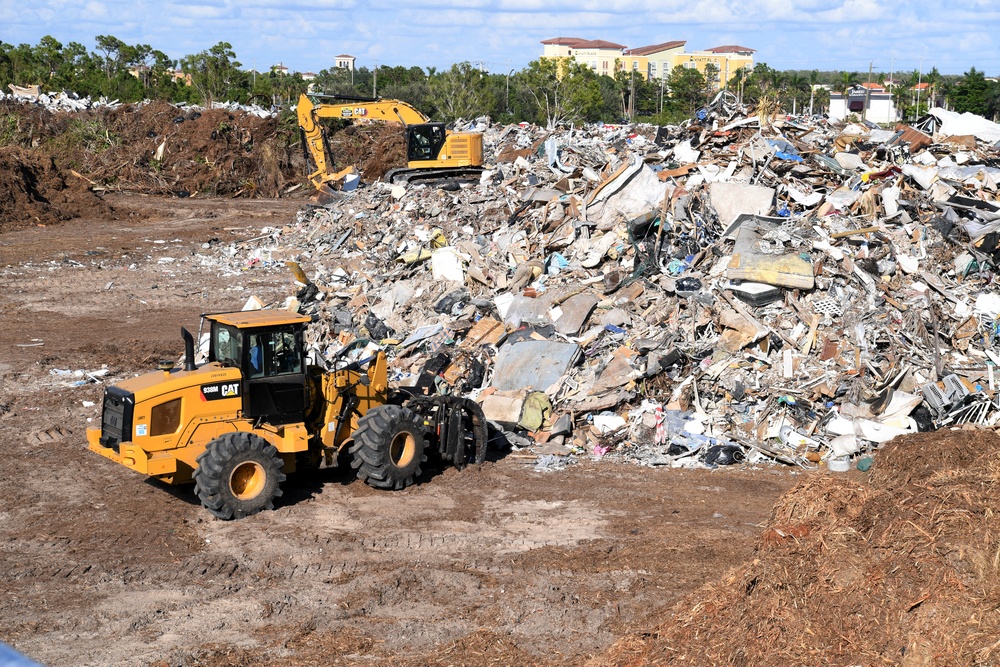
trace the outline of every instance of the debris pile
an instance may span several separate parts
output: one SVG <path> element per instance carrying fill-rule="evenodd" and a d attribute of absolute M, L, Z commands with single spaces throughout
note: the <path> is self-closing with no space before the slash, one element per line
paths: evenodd
<path fill-rule="evenodd" d="M 35 104 L 51 112 L 79 112 L 93 109 L 108 108 L 115 109 L 121 107 L 122 103 L 117 99 L 109 100 L 102 96 L 95 100 L 89 96 L 81 96 L 76 93 L 64 91 L 43 93 L 38 85 L 23 87 L 8 83 L 9 95 L 0 89 L 0 102 L 11 101 Z M 211 105 L 212 109 L 251 114 L 261 118 L 276 117 L 278 112 L 272 108 L 265 108 L 255 104 L 246 105 L 228 101 L 226 102 L 216 102 Z M 174 105 L 180 111 L 205 111 L 205 107 L 180 103 Z M 128 106 L 138 108 L 149 102 L 147 101 Z"/>
<path fill-rule="evenodd" d="M 893 441 L 880 453 L 877 465 L 867 477 L 811 477 L 780 499 L 757 544 L 753 560 L 677 604 L 651 632 L 624 637 L 589 665 L 779 665 L 823 663 L 844 665 L 893 664 L 991 665 L 1000 657 L 1000 630 L 996 508 L 1000 500 L 998 488 L 1000 438 L 995 432 L 960 430 L 952 432 L 906 436 Z"/>
<path fill-rule="evenodd" d="M 713 465 L 764 460 L 841 469 L 899 435 L 964 423 L 993 424 L 1000 418 L 995 391 L 1000 296 L 994 289 L 995 259 L 1000 248 L 994 138 L 984 120 L 966 136 L 929 135 L 917 128 L 783 118 L 770 108 L 749 109 L 723 94 L 682 127 L 589 127 L 548 133 L 531 126 L 488 127 L 484 135 L 488 165 L 478 184 L 394 185 L 376 182 L 300 212 L 296 223 L 252 243 L 221 249 L 241 267 L 299 262 L 301 290 L 288 306 L 316 316 L 310 340 L 316 360 L 329 362 L 345 345 L 388 347 L 397 381 L 430 393 L 456 393 L 474 398 L 509 441 L 543 455 L 610 455 L 648 465 Z"/>
<path fill-rule="evenodd" d="M 0 227 L 4 231 L 38 223 L 49 224 L 92 214 L 103 218 L 110 210 L 100 197 L 111 192 L 169 195 L 173 196 L 220 195 L 236 197 L 275 197 L 287 194 L 303 181 L 305 169 L 300 149 L 293 146 L 298 130 L 280 125 L 278 117 L 257 107 L 219 107 L 208 110 L 156 102 L 124 105 L 82 102 L 62 93 L 52 99 L 85 104 L 84 110 L 46 103 L 42 94 L 39 104 L 16 100 L 0 101 L 0 119 L 4 124 L 0 137 Z"/>

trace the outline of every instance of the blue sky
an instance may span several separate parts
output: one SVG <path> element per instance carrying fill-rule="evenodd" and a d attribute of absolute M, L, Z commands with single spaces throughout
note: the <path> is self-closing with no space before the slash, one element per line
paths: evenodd
<path fill-rule="evenodd" d="M 1000 75 L 1000 3 L 996 0 L 878 0 L 827 2 L 819 0 L 578 0 L 437 1 L 433 0 L 289 0 L 158 0 L 33 0 L 29 2 L 0 1 L 0 42 L 34 44 L 47 33 L 64 43 L 79 41 L 93 51 L 95 35 L 111 34 L 130 44 L 147 43 L 175 58 L 209 48 L 220 40 L 231 43 L 240 62 L 261 70 L 279 62 L 296 71 L 318 71 L 331 66 L 337 53 L 356 55 L 358 66 L 390 65 L 447 67 L 461 61 L 483 62 L 491 72 L 522 68 L 541 53 L 541 40 L 558 36 L 604 39 L 632 47 L 685 39 L 689 52 L 731 43 L 757 49 L 756 60 L 776 68 L 866 71 L 871 60 L 876 71 L 907 70 L 937 66 L 942 73 L 960 73 L 974 66 L 992 76 Z"/>

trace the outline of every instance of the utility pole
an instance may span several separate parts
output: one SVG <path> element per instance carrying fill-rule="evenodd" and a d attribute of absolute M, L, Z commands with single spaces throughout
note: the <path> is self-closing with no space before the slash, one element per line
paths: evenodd
<path fill-rule="evenodd" d="M 515 69 L 511 68 L 507 73 L 506 78 L 506 93 L 505 110 L 508 114 L 510 110 L 509 107 L 509 84 L 510 76 L 514 73 Z"/>
<path fill-rule="evenodd" d="M 920 58 L 920 61 L 918 73 L 918 81 L 916 99 L 916 103 L 914 111 L 914 117 L 913 119 L 914 123 L 917 121 L 919 112 L 920 96 L 922 80 L 922 62 L 923 58 Z"/>
<path fill-rule="evenodd" d="M 378 63 L 376 59 L 375 66 L 373 72 L 373 91 L 372 96 L 373 98 L 377 97 L 377 77 Z"/>
<path fill-rule="evenodd" d="M 889 86 L 890 98 L 890 107 L 895 113 L 897 120 L 898 118 L 898 110 L 895 109 L 894 94 L 895 83 L 893 78 L 894 66 L 894 57 L 892 57 L 890 63 L 890 73 L 889 78 L 890 82 Z"/>
<path fill-rule="evenodd" d="M 868 80 L 866 90 L 865 107 L 863 111 L 862 118 L 863 122 L 867 120 L 867 113 L 870 101 L 871 91 L 871 84 L 873 65 L 873 61 L 870 61 L 870 65 L 869 69 Z"/>
<path fill-rule="evenodd" d="M 662 70 L 660 76 L 661 80 L 660 89 L 659 112 L 662 116 L 663 110 L 664 86 L 666 72 Z"/>

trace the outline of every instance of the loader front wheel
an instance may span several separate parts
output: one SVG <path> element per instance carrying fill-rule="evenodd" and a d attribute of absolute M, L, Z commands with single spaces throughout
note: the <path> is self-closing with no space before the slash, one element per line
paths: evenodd
<path fill-rule="evenodd" d="M 276 449 L 262 438 L 251 433 L 237 432 L 223 435 L 209 443 L 205 450 L 197 459 L 198 466 L 193 475 L 196 485 L 196 492 L 204 507 L 215 516 L 221 519 L 237 519 L 255 514 L 264 509 L 273 509 L 273 500 L 282 494 L 280 484 L 286 477 L 281 471 L 283 462 Z"/>
<path fill-rule="evenodd" d="M 420 419 L 412 410 L 395 405 L 384 405 L 370 410 L 360 418 L 349 451 L 353 458 L 351 464 L 357 472 L 357 477 L 371 486 L 384 489 L 401 489 L 411 485 L 421 473 L 421 465 L 425 460 L 426 433 Z"/>

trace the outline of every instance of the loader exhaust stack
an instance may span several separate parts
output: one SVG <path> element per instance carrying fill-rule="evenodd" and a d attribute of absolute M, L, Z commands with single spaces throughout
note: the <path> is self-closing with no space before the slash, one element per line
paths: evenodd
<path fill-rule="evenodd" d="M 184 371 L 192 371 L 196 370 L 194 359 L 194 340 L 192 334 L 182 327 L 181 330 L 181 334 L 184 342 L 185 352 L 185 360 Z"/>

